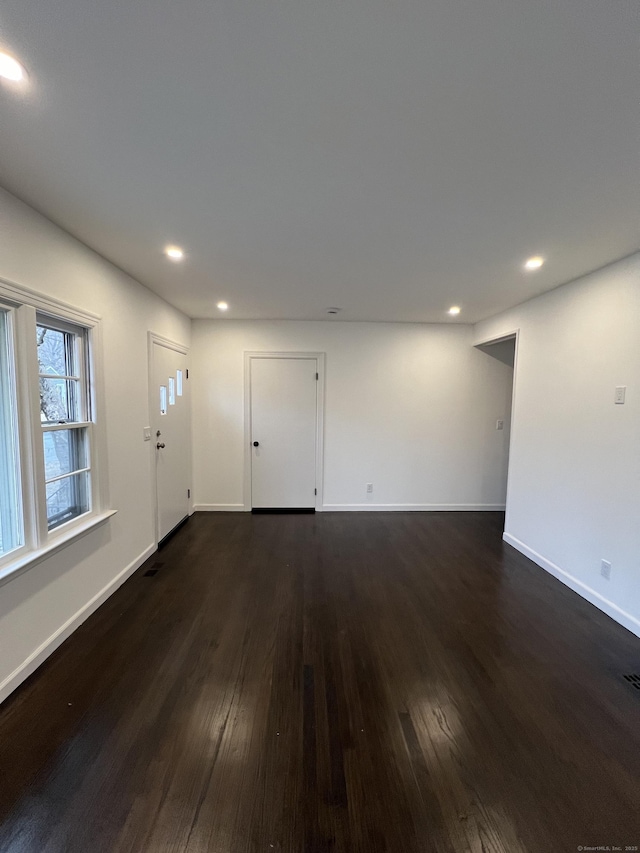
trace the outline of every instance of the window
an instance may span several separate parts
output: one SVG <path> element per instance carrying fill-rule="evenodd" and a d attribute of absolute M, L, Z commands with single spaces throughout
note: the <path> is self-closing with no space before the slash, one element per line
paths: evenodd
<path fill-rule="evenodd" d="M 176 372 L 176 384 L 177 396 L 183 396 L 183 372 L 179 368 Z"/>
<path fill-rule="evenodd" d="M 167 415 L 167 387 L 161 384 L 160 389 L 160 415 Z"/>
<path fill-rule="evenodd" d="M 96 402 L 100 397 L 96 366 L 99 362 L 99 322 L 97 318 L 0 280 L 0 578 L 61 546 L 113 514 L 107 509 L 106 483 L 99 473 L 105 443 Z"/>
<path fill-rule="evenodd" d="M 15 384 L 13 365 L 13 351 L 11 343 L 9 311 L 0 308 L 0 558 L 23 545 L 23 523 L 21 495 Z"/>
<path fill-rule="evenodd" d="M 175 405 L 176 401 L 175 385 L 175 381 L 173 377 L 169 377 L 168 381 L 169 395 L 169 405 Z"/>
<path fill-rule="evenodd" d="M 47 525 L 50 530 L 89 511 L 91 507 L 90 496 L 91 491 L 90 474 L 89 422 L 85 330 L 78 327 L 58 326 L 39 317 L 36 333 L 39 373 L 40 413 L 44 457 Z"/>

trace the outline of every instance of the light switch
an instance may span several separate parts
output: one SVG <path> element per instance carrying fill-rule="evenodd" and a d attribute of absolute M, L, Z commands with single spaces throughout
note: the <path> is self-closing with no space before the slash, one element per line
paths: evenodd
<path fill-rule="evenodd" d="M 144 427 L 143 430 L 143 435 L 144 441 L 150 441 L 151 439 L 151 427 Z"/>
<path fill-rule="evenodd" d="M 617 386 L 615 389 L 615 404 L 624 404 L 625 402 L 626 390 L 626 386 Z"/>
<path fill-rule="evenodd" d="M 499 418 L 496 422 L 496 430 L 503 430 L 504 428 L 504 420 L 500 419 Z"/>

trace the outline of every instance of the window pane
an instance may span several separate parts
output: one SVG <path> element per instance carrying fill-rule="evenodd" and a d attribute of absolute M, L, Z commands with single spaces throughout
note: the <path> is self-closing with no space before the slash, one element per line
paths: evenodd
<path fill-rule="evenodd" d="M 23 545 L 22 507 L 16 416 L 16 402 L 13 381 L 13 369 L 8 330 L 8 317 L 7 312 L 0 310 L 0 556 Z"/>
<path fill-rule="evenodd" d="M 80 474 L 72 475 L 61 480 L 46 484 L 46 496 L 48 528 L 50 530 L 90 510 L 89 493 L 89 476 L 87 472 Z"/>
<path fill-rule="evenodd" d="M 82 420 L 80 410 L 79 400 L 80 394 L 80 380 L 71 380 L 40 377 L 40 397 L 41 419 L 43 423 L 77 422 Z"/>
<path fill-rule="evenodd" d="M 182 370 L 176 370 L 176 376 L 177 396 L 183 396 L 183 374 Z"/>
<path fill-rule="evenodd" d="M 45 479 L 48 480 L 84 468 L 88 466 L 85 429 L 72 429 L 70 430 L 61 430 L 43 432 L 45 468 Z"/>
<path fill-rule="evenodd" d="M 37 325 L 37 346 L 39 366 L 39 372 L 50 375 L 77 376 L 75 348 L 75 335 L 46 327 L 42 325 Z"/>
<path fill-rule="evenodd" d="M 168 383 L 169 391 L 169 405 L 175 405 L 176 400 L 175 389 L 175 381 L 173 377 L 169 377 Z"/>
<path fill-rule="evenodd" d="M 166 415 L 167 411 L 167 386 L 160 386 L 160 415 Z"/>
<path fill-rule="evenodd" d="M 90 472 L 76 473 L 79 469 L 90 467 L 88 433 L 85 428 L 67 429 L 54 429 L 46 428 L 60 424 L 84 422 L 88 419 L 87 403 L 88 391 L 83 384 L 87 377 L 80 374 L 86 339 L 84 330 L 72 328 L 63 330 L 49 326 L 45 319 L 37 324 L 37 344 L 40 379 L 40 401 L 44 456 L 47 517 L 49 531 L 89 511 L 90 507 Z"/>

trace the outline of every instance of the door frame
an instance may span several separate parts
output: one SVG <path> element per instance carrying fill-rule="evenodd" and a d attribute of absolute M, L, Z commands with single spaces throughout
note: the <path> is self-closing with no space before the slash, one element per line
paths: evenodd
<path fill-rule="evenodd" d="M 518 372 L 517 374 L 518 365 L 520 334 L 520 328 L 518 327 L 511 331 L 502 333 L 496 336 L 474 342 L 475 348 L 480 348 L 503 342 L 509 340 L 515 340 L 514 353 L 514 359 L 512 383 L 511 417 L 508 452 L 507 483 L 505 501 L 505 533 L 507 529 L 510 506 L 511 474 L 511 467 L 512 451 L 514 443 L 514 430 L 516 423 L 516 395 Z"/>
<path fill-rule="evenodd" d="M 155 437 L 151 426 L 153 406 L 157 404 L 157 398 L 154 391 L 154 345 L 159 345 L 188 357 L 189 347 L 151 331 L 148 331 L 147 338 L 148 362 L 148 419 L 149 427 L 152 431 L 149 450 L 150 454 L 152 511 L 154 538 L 156 547 L 160 539 L 160 533 L 155 446 Z M 190 468 L 192 463 L 191 442 L 191 398 L 189 394 L 189 402 L 187 410 L 187 429 L 189 445 L 189 458 Z M 188 511 L 189 517 L 193 512 L 193 493 L 188 500 Z M 193 479 L 189 475 L 189 480 Z"/>
<path fill-rule="evenodd" d="M 252 511 L 252 475 L 251 433 L 252 429 L 251 418 L 251 360 L 256 359 L 303 359 L 316 360 L 318 377 L 316 392 L 316 487 L 317 491 L 315 505 L 315 509 L 319 512 L 323 510 L 323 468 L 324 446 L 324 407 L 325 385 L 325 352 L 278 352 L 244 351 L 244 462 L 243 495 L 244 511 Z"/>

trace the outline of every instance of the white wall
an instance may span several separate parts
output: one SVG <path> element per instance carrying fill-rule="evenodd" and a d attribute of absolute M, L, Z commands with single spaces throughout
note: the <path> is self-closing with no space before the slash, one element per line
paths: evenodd
<path fill-rule="evenodd" d="M 478 343 L 519 329 L 505 539 L 624 625 L 640 636 L 640 255 L 635 255 L 475 326 L 475 336 Z M 614 405 L 614 387 L 627 385 L 626 405 Z M 612 580 L 606 581 L 599 573 L 602 558 L 612 562 Z"/>
<path fill-rule="evenodd" d="M 505 433 L 495 430 L 495 420 L 504 417 L 509 398 L 512 369 L 472 347 L 472 327 L 457 325 L 280 321 L 200 320 L 192 324 L 194 491 L 196 508 L 242 508 L 244 449 L 243 403 L 244 399 L 243 352 L 248 351 L 325 351 L 326 357 L 324 508 L 418 508 L 425 507 L 493 508 L 504 506 Z M 365 483 L 374 483 L 374 494 L 367 500 Z"/>
<path fill-rule="evenodd" d="M 520 329 L 513 421 L 506 538 L 640 636 L 640 256 L 635 256 L 476 326 L 399 324 L 201 321 L 193 323 L 192 377 L 195 503 L 207 508 L 241 508 L 243 501 L 243 351 L 311 350 L 327 352 L 325 439 L 325 506 L 365 508 L 441 506 L 494 507 L 504 503 L 503 472 L 507 433 L 495 430 L 495 420 L 507 414 L 511 369 L 471 345 Z M 10 195 L 0 189 L 0 276 L 103 316 L 107 433 L 111 506 L 119 511 L 108 523 L 0 586 L 0 701 L 152 551 L 154 540 L 150 444 L 142 442 L 142 427 L 148 423 L 147 329 L 188 345 L 191 326 L 189 319 Z M 626 406 L 612 404 L 615 385 L 628 385 Z M 602 557 L 613 562 L 612 580 L 607 582 L 598 574 Z M 365 495 L 365 482 L 375 483 L 371 501 Z"/>
<path fill-rule="evenodd" d="M 9 194 L 0 189 L 0 277 L 101 315 L 103 319 L 107 435 L 111 507 L 119 511 L 109 522 L 45 560 L 0 585 L 0 697 L 1 701 L 93 607 L 153 550 L 155 536 L 151 495 L 151 443 L 142 442 L 142 429 L 148 422 L 147 329 L 188 345 L 190 336 L 189 319 Z"/>

